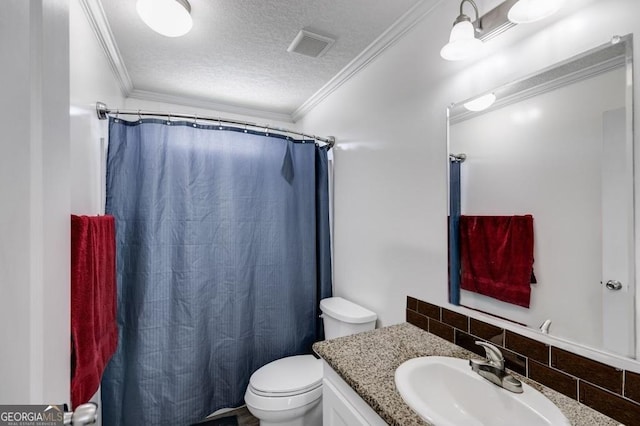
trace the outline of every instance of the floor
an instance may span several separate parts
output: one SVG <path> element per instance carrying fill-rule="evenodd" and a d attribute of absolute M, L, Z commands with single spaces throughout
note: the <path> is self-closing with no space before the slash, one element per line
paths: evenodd
<path fill-rule="evenodd" d="M 246 407 L 240 407 L 240 408 L 211 417 L 206 420 L 212 420 L 229 416 L 236 415 L 238 422 L 238 426 L 259 426 L 259 420 L 253 416 L 251 414 Z"/>

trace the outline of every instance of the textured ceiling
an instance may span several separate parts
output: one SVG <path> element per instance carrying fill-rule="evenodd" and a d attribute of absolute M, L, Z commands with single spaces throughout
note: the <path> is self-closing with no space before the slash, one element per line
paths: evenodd
<path fill-rule="evenodd" d="M 135 89 L 290 115 L 350 62 L 406 12 L 420 0 L 190 0 L 194 24 L 191 32 L 180 38 L 168 38 L 155 33 L 140 20 L 135 11 L 135 0 L 102 0 L 102 5 L 114 38 Z M 335 38 L 336 42 L 323 57 L 314 58 L 287 52 L 287 48 L 302 28 Z"/>

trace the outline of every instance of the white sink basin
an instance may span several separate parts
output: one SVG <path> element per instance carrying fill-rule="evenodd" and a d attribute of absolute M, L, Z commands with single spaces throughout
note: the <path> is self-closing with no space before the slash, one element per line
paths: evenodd
<path fill-rule="evenodd" d="M 431 356 L 412 359 L 401 364 L 395 372 L 395 384 L 404 401 L 424 420 L 437 426 L 511 426 L 515 425 L 538 426 L 555 426 L 570 425 L 569 421 L 555 405 L 542 394 L 523 382 L 523 393 L 516 394 L 493 384 L 472 371 L 467 360 L 448 357 Z"/>

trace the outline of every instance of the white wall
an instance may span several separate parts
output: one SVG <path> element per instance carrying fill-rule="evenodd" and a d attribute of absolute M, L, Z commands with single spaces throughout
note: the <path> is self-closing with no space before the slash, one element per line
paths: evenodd
<path fill-rule="evenodd" d="M 95 215 L 101 213 L 103 203 L 101 186 L 103 182 L 101 175 L 103 170 L 100 139 L 108 140 L 107 121 L 98 120 L 95 110 L 95 103 L 100 100 L 113 108 L 123 108 L 124 99 L 117 81 L 80 4 L 80 0 L 71 0 L 69 4 L 70 24 L 70 106 L 71 142 L 71 213 L 81 215 Z"/>
<path fill-rule="evenodd" d="M 615 34 L 622 35 L 640 31 L 640 3 L 636 0 L 567 0 L 562 11 L 546 21 L 514 27 L 488 43 L 485 55 L 481 59 L 459 63 L 446 62 L 439 57 L 439 50 L 446 43 L 453 19 L 457 16 L 459 1 L 432 1 L 437 7 L 400 40 L 306 115 L 299 123 L 305 131 L 336 135 L 338 142 L 335 152 L 335 286 L 337 294 L 358 302 L 378 313 L 382 326 L 404 321 L 405 296 L 409 295 L 443 305 L 447 303 L 446 176 L 446 125 L 445 108 L 448 104 L 468 98 L 527 75 L 608 41 Z M 635 83 L 635 97 L 640 96 L 640 84 Z M 636 107 L 635 120 L 637 130 L 640 114 Z M 640 57 L 637 40 L 634 52 L 636 58 Z M 636 131 L 636 144 L 640 137 Z"/>
<path fill-rule="evenodd" d="M 65 0 L 5 0 L 0 3 L 0 55 L 3 65 L 0 69 L 0 119 L 4 133 L 0 141 L 0 194 L 3 198 L 0 213 L 0 335 L 0 378 L 0 404 L 57 404 L 69 401 L 69 263 L 69 127 L 68 116 L 69 94 L 68 6 Z"/>

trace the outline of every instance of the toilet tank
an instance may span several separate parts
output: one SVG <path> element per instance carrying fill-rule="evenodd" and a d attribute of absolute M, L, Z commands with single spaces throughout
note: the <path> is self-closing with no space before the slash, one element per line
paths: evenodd
<path fill-rule="evenodd" d="M 361 306 L 340 297 L 333 297 L 320 300 L 320 306 L 323 320 L 325 336 L 326 340 L 372 330 L 375 328 L 375 324 L 377 317 L 375 313 Z"/>

